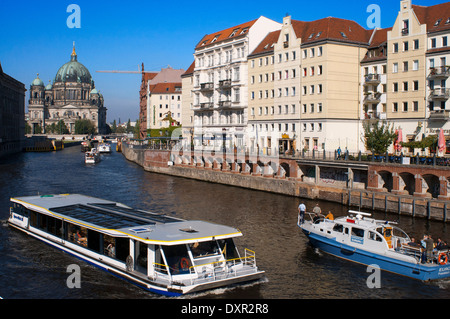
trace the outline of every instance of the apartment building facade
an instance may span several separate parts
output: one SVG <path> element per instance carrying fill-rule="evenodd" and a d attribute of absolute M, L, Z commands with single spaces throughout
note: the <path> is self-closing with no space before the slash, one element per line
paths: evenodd
<path fill-rule="evenodd" d="M 229 146 L 238 146 L 252 152 L 270 155 L 308 150 L 327 151 L 331 152 L 339 148 L 352 152 L 365 151 L 363 124 L 371 120 L 385 120 L 403 133 L 403 141 L 419 140 L 442 129 L 450 136 L 450 87 L 447 81 L 450 75 L 450 2 L 428 7 L 413 5 L 410 0 L 399 0 L 400 8 L 395 24 L 390 28 L 369 30 L 353 21 L 331 17 L 307 22 L 295 20 L 287 15 L 280 24 L 263 17 L 204 37 L 195 48 L 193 69 L 183 78 L 183 95 L 190 99 L 189 105 L 183 103 L 183 112 L 187 112 L 183 119 L 184 135 L 190 133 L 192 138 L 204 145 L 222 145 L 224 135 Z"/>
<path fill-rule="evenodd" d="M 194 55 L 195 65 L 192 76 L 193 80 L 193 90 L 192 88 L 195 137 L 196 143 L 209 147 L 220 147 L 226 139 L 226 146 L 230 148 L 235 147 L 244 148 L 246 144 L 248 111 L 248 61 L 247 57 L 265 37 L 268 33 L 279 28 L 280 24 L 264 17 L 224 30 L 206 35 L 196 47 Z"/>

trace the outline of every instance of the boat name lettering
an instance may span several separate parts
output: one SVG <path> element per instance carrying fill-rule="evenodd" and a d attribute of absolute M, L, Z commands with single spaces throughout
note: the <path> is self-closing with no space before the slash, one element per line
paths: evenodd
<path fill-rule="evenodd" d="M 18 220 L 23 221 L 24 218 L 22 218 L 24 217 L 19 215 L 13 214 L 13 218 Z"/>
<path fill-rule="evenodd" d="M 450 266 L 445 267 L 439 268 L 439 275 L 449 274 L 450 272 Z"/>
<path fill-rule="evenodd" d="M 364 239 L 362 237 L 352 236 L 351 237 L 351 242 L 357 243 L 360 244 L 364 244 Z"/>

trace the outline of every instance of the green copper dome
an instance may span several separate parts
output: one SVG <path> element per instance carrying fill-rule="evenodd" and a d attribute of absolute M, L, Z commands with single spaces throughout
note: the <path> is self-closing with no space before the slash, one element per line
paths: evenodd
<path fill-rule="evenodd" d="M 40 86 L 44 87 L 44 82 L 39 78 L 39 74 L 37 74 L 37 78 L 32 82 L 31 86 Z"/>
<path fill-rule="evenodd" d="M 65 64 L 60 68 L 55 77 L 55 82 L 74 82 L 91 84 L 92 80 L 91 74 L 87 68 L 83 65 L 77 61 L 77 56 L 75 52 L 75 47 L 71 56 L 71 61 Z"/>

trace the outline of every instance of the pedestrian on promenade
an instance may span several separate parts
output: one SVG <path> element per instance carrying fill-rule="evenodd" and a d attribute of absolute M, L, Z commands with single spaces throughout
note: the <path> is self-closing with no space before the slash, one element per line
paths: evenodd
<path fill-rule="evenodd" d="M 299 212 L 299 224 L 303 224 L 304 222 L 304 218 L 306 210 L 306 207 L 304 203 L 301 203 L 298 208 Z"/>

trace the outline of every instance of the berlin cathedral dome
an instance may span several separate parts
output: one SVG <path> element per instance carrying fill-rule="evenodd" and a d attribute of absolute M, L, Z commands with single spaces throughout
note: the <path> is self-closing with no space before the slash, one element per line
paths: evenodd
<path fill-rule="evenodd" d="M 46 87 L 39 76 L 33 81 L 30 87 L 30 98 L 28 108 L 29 119 L 28 122 L 32 129 L 32 133 L 40 132 L 45 133 L 49 125 L 55 124 L 63 120 L 71 134 L 75 134 L 75 121 L 82 119 L 88 119 L 94 124 L 99 134 L 105 134 L 107 128 L 106 123 L 106 111 L 103 96 L 97 88 L 88 69 L 84 65 L 79 62 L 74 46 L 69 62 L 60 67 L 52 83 L 50 82 Z"/>

